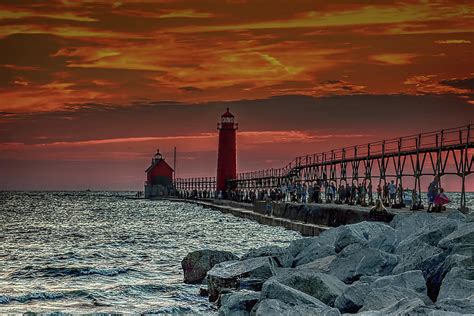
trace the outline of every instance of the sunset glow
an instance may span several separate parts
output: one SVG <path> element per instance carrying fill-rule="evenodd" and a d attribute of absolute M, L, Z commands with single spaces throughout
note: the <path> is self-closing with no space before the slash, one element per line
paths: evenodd
<path fill-rule="evenodd" d="M 70 188 L 84 188 L 84 172 L 90 174 L 90 188 L 126 189 L 126 182 L 100 176 L 97 170 L 109 170 L 113 164 L 123 169 L 117 177 L 126 177 L 129 188 L 141 188 L 145 168 L 156 148 L 161 147 L 170 161 L 174 145 L 181 154 L 177 171 L 182 176 L 213 175 L 216 164 L 216 122 L 227 106 L 231 107 L 241 126 L 238 132 L 238 168 L 251 171 L 264 165 L 281 166 L 297 155 L 419 132 L 457 126 L 474 122 L 474 7 L 470 1 L 368 1 L 138 1 L 3 1 L 0 7 L 0 171 L 5 177 L 0 189 L 35 189 L 34 177 L 47 189 L 60 189 L 66 181 L 58 175 L 62 168 L 70 169 Z M 29 164 L 22 170 L 17 169 L 23 164 Z"/>

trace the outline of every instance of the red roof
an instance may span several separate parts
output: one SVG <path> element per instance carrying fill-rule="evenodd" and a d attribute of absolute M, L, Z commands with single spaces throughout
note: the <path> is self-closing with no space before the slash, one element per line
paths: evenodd
<path fill-rule="evenodd" d="M 161 163 L 162 163 L 167 167 L 173 171 L 174 171 L 172 167 L 167 164 L 164 159 L 157 159 L 152 162 L 152 164 L 144 171 L 147 173 L 151 171 L 154 167 Z"/>
<path fill-rule="evenodd" d="M 229 110 L 229 109 L 228 107 L 226 111 L 224 114 L 223 113 L 221 117 L 234 117 L 234 116 Z"/>

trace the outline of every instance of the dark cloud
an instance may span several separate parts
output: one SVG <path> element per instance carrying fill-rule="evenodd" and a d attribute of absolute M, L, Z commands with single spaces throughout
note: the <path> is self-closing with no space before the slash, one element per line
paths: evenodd
<path fill-rule="evenodd" d="M 246 131 L 271 131 L 310 130 L 351 133 L 375 133 L 382 138 L 445 128 L 472 123 L 474 116 L 474 107 L 463 100 L 454 96 L 368 95 L 356 95 L 325 97 L 315 97 L 294 95 L 275 97 L 267 99 L 191 104 L 168 102 L 142 102 L 127 106 L 91 103 L 71 106 L 67 111 L 19 115 L 9 118 L 4 122 L 0 122 L 0 126 L 10 132 L 1 134 L 0 142 L 15 142 L 36 143 L 41 142 L 35 136 L 47 137 L 50 142 L 67 140 L 72 141 L 132 137 L 155 136 L 194 135 L 201 133 L 215 132 L 215 124 L 228 105 L 235 114 L 240 124 L 240 129 Z M 445 114 L 449 107 L 449 115 Z"/>
<path fill-rule="evenodd" d="M 474 78 L 464 78 L 460 79 L 453 79 L 440 81 L 441 84 L 457 88 L 462 89 L 474 90 Z"/>
<path fill-rule="evenodd" d="M 188 92 L 200 92 L 204 90 L 196 87 L 190 86 L 184 86 L 186 87 L 181 87 L 180 90 Z"/>

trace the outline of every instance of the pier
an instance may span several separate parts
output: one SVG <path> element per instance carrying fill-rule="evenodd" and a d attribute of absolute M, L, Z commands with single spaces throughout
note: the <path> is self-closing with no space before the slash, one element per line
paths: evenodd
<path fill-rule="evenodd" d="M 249 196 L 254 196 L 251 202 L 259 199 L 259 193 L 277 190 L 287 183 L 312 183 L 320 181 L 324 187 L 332 183 L 336 186 L 351 184 L 361 184 L 367 193 L 361 205 L 373 205 L 375 198 L 374 191 L 377 186 L 384 185 L 390 180 L 394 180 L 396 186 L 405 188 L 409 186 L 417 200 L 415 202 L 421 205 L 422 188 L 421 181 L 423 177 L 439 177 L 440 186 L 444 176 L 456 176 L 460 184 L 460 190 L 461 196 L 458 209 L 466 211 L 466 180 L 474 171 L 474 145 L 473 124 L 464 126 L 379 141 L 366 144 L 347 147 L 324 152 L 296 157 L 284 167 L 238 173 L 235 179 L 227 179 L 227 192 L 221 192 L 224 198 L 242 201 L 247 200 Z M 215 177 L 203 177 L 201 178 L 176 178 L 174 185 L 177 194 L 182 197 L 192 197 L 203 198 L 218 197 Z M 323 196 L 328 199 L 322 189 Z"/>

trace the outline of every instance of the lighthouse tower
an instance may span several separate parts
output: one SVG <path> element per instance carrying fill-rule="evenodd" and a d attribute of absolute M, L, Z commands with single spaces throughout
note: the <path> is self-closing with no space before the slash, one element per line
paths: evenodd
<path fill-rule="evenodd" d="M 230 179 L 235 179 L 237 174 L 236 169 L 236 131 L 238 128 L 238 124 L 234 122 L 234 116 L 227 107 L 227 111 L 221 115 L 221 121 L 218 125 L 219 135 L 218 153 L 217 172 L 217 180 L 216 187 L 217 191 L 226 192 L 227 186 L 226 181 Z"/>

